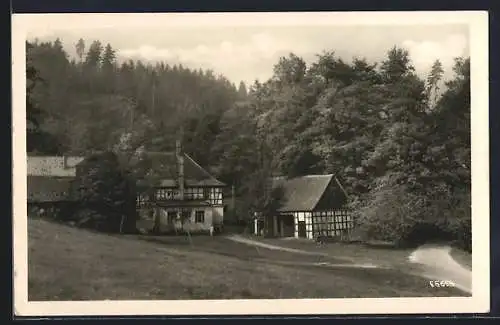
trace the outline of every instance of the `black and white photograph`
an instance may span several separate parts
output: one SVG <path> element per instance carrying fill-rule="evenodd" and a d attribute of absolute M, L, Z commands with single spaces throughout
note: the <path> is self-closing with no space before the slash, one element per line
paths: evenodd
<path fill-rule="evenodd" d="M 13 15 L 13 166 L 15 311 L 20 315 L 108 315 L 317 314 L 485 312 L 489 307 L 488 15 L 484 12 L 442 12 L 383 12 L 91 14 L 59 14 Z"/>

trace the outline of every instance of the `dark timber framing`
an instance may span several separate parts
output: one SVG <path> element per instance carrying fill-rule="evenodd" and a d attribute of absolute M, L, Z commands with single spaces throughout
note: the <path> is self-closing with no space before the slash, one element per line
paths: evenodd
<path fill-rule="evenodd" d="M 287 237 L 304 237 L 310 239 L 321 237 L 348 237 L 354 227 L 354 221 L 346 206 L 347 200 L 347 193 L 337 178 L 332 174 L 327 175 L 308 175 L 288 179 L 281 177 L 273 178 L 273 187 L 282 187 L 283 195 L 281 206 L 275 215 L 267 217 L 264 223 L 264 231 L 274 236 Z M 255 233 L 260 234 L 259 226 L 263 223 L 255 220 Z"/>

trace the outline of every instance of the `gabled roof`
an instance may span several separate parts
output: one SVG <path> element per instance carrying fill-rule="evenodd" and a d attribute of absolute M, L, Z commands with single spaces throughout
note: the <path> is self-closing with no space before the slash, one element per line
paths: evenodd
<path fill-rule="evenodd" d="M 27 175 L 30 176 L 62 177 L 74 177 L 76 172 L 75 171 L 76 165 L 85 159 L 83 157 L 67 156 L 27 156 Z"/>
<path fill-rule="evenodd" d="M 288 179 L 284 177 L 273 177 L 273 188 L 282 187 L 283 189 L 283 193 L 282 206 L 278 209 L 280 212 L 303 211 L 311 211 L 315 208 L 328 186 L 332 181 L 334 177 L 333 173 L 325 175 L 307 175 Z"/>
<path fill-rule="evenodd" d="M 71 185 L 72 178 L 64 177 L 31 176 L 27 176 L 27 198 L 28 202 L 54 202 L 67 200 L 67 195 L 70 189 Z"/>
<path fill-rule="evenodd" d="M 150 166 L 154 173 L 160 180 L 160 186 L 167 187 L 173 187 L 177 186 L 178 164 L 175 153 L 171 152 L 146 152 L 145 157 L 151 164 Z M 219 181 L 198 164 L 187 154 L 183 154 L 184 158 L 184 177 L 186 186 L 225 186 L 225 184 Z"/>

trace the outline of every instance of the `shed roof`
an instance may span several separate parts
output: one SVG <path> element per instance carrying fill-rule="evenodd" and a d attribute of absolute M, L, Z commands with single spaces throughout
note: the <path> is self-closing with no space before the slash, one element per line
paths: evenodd
<path fill-rule="evenodd" d="M 75 168 L 77 164 L 83 161 L 84 157 L 70 156 L 27 156 L 27 176 L 37 176 L 60 177 L 75 177 Z"/>
<path fill-rule="evenodd" d="M 276 188 L 280 186 L 283 188 L 283 200 L 279 211 L 283 212 L 300 211 L 311 211 L 315 208 L 334 176 L 333 174 L 328 174 L 324 175 L 309 175 L 296 177 L 288 179 L 285 177 L 273 177 L 273 188 Z"/>

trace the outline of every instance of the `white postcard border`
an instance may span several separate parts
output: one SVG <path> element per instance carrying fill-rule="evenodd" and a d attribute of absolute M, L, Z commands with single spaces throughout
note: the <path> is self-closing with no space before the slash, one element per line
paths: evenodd
<path fill-rule="evenodd" d="M 13 118 L 12 122 L 13 142 L 13 225 L 14 311 L 17 316 L 132 315 L 252 315 L 364 314 L 471 313 L 488 312 L 490 307 L 489 188 L 489 135 L 488 112 L 488 13 L 484 11 L 468 12 L 369 12 L 305 13 L 237 13 L 161 14 L 13 14 L 12 31 Z M 121 25 L 153 25 L 160 22 L 171 26 L 214 25 L 240 26 L 277 25 L 351 25 L 355 24 L 372 25 L 417 25 L 466 24 L 470 26 L 471 86 L 472 200 L 473 255 L 473 297 L 435 298 L 363 298 L 341 299 L 287 299 L 265 300 L 184 300 L 162 301 L 96 301 L 74 302 L 27 302 L 27 273 L 26 134 L 25 43 L 27 32 L 35 28 L 53 28 L 57 26 L 76 28 L 84 28 L 89 25 L 116 28 Z"/>

